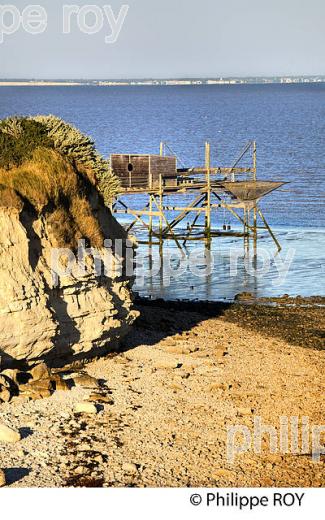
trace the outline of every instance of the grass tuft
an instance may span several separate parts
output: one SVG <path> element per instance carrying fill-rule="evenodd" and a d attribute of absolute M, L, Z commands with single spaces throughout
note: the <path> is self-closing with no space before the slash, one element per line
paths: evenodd
<path fill-rule="evenodd" d="M 0 169 L 0 206 L 17 206 L 19 200 L 21 209 L 23 201 L 28 201 L 39 215 L 43 214 L 46 218 L 55 239 L 57 247 L 66 247 L 75 248 L 80 238 L 86 238 L 95 247 L 101 247 L 103 243 L 103 234 L 99 224 L 93 213 L 90 203 L 87 197 L 89 187 L 76 168 L 68 160 L 63 158 L 57 151 L 40 148 L 33 152 L 31 158 L 21 165 L 10 170 Z"/>
<path fill-rule="evenodd" d="M 79 239 L 84 237 L 94 247 L 101 247 L 103 243 L 103 232 L 93 212 L 90 200 L 103 200 L 108 206 L 117 194 L 120 184 L 110 169 L 109 164 L 96 150 L 93 141 L 74 127 L 54 116 L 37 116 L 35 117 L 14 117 L 0 121 L 0 206 L 22 210 L 25 203 L 32 206 L 37 214 L 45 217 L 57 246 L 75 248 Z"/>
<path fill-rule="evenodd" d="M 111 170 L 109 163 L 98 153 L 92 140 L 82 133 L 78 129 L 59 118 L 51 115 L 47 116 L 40 115 L 31 117 L 13 117 L 0 121 L 0 168 L 7 170 L 20 166 L 31 158 L 38 148 L 55 150 L 77 167 L 80 173 L 84 175 L 92 184 L 97 186 L 106 205 L 110 204 L 118 192 L 120 184 L 118 179 Z"/>

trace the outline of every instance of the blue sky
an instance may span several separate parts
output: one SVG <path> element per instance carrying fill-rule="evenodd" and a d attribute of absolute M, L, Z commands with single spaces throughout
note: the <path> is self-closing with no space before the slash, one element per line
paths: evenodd
<path fill-rule="evenodd" d="M 114 44 L 106 44 L 105 39 L 111 32 L 108 20 L 104 18 L 102 30 L 93 35 L 84 34 L 78 27 L 76 17 L 71 17 L 71 34 L 62 34 L 62 7 L 68 0 L 33 0 L 33 3 L 43 6 L 48 14 L 47 30 L 42 34 L 30 35 L 22 27 L 13 34 L 4 35 L 4 41 L 0 46 L 0 77 L 5 78 L 114 78 L 212 76 L 297 75 L 325 74 L 325 0 L 99 0 L 76 0 L 70 3 L 82 7 L 96 1 L 96 10 L 110 4 L 117 18 L 122 4 L 128 4 L 129 8 L 117 40 Z M 12 0 L 12 4 L 22 11 L 29 3 L 24 0 Z M 93 26 L 95 19 L 90 13 L 87 19 L 88 26 Z M 8 16 L 4 20 L 8 25 L 10 21 Z"/>

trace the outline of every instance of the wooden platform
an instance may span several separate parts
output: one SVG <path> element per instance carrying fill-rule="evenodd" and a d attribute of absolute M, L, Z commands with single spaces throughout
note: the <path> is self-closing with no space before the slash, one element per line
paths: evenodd
<path fill-rule="evenodd" d="M 164 239 L 173 238 L 179 247 L 189 240 L 197 240 L 198 236 L 205 238 L 208 245 L 214 236 L 232 236 L 253 237 L 256 242 L 259 229 L 267 230 L 280 251 L 281 247 L 265 218 L 259 206 L 259 200 L 282 186 L 284 182 L 256 179 L 256 142 L 250 142 L 244 148 L 238 158 L 231 167 L 211 166 L 210 143 L 205 144 L 205 163 L 203 167 L 177 168 L 177 156 L 163 156 L 164 146 L 160 146 L 160 155 L 122 154 L 111 155 L 111 169 L 120 178 L 121 186 L 119 196 L 112 209 L 115 214 L 131 214 L 135 220 L 127 227 L 128 232 L 138 223 L 147 228 L 150 242 L 152 236 L 158 237 L 160 241 Z M 220 230 L 211 228 L 211 213 L 220 210 L 230 212 L 243 226 L 243 231 L 239 232 L 228 229 Z M 134 197 L 129 198 L 130 202 L 126 203 L 125 196 L 145 195 L 149 198 L 147 204 L 140 208 L 131 207 Z M 193 213 L 193 221 L 188 227 L 185 235 L 177 232 L 177 225 Z M 248 152 L 252 153 L 252 166 L 240 166 L 239 164 Z M 193 194 L 193 200 L 182 207 L 179 197 L 182 194 Z M 201 216 L 205 218 L 202 231 L 198 234 L 196 229 Z M 169 200 L 172 196 L 179 196 L 173 205 Z M 164 197 L 168 197 L 168 204 L 164 203 Z M 254 216 L 251 223 L 251 212 Z M 261 221 L 261 225 L 258 224 L 258 217 Z M 172 220 L 167 219 L 173 214 Z M 158 226 L 154 227 L 157 220 Z"/>

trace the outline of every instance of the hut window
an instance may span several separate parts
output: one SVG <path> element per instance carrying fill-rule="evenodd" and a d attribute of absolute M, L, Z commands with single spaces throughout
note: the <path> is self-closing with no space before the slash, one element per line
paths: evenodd
<path fill-rule="evenodd" d="M 131 172 L 133 171 L 133 167 L 132 163 L 129 163 L 128 166 L 128 171 Z"/>

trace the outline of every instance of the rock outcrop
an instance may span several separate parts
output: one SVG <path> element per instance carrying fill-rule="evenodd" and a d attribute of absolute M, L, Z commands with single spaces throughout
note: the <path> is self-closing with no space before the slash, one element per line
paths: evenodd
<path fill-rule="evenodd" d="M 113 278 L 98 276 L 94 271 L 93 258 L 89 257 L 86 272 L 82 275 L 72 272 L 56 281 L 53 276 L 53 245 L 46 219 L 40 218 L 33 221 L 30 214 L 11 208 L 0 208 L 0 352 L 2 369 L 17 365 L 17 362 L 35 363 L 40 360 L 45 360 L 52 364 L 74 358 L 81 358 L 107 347 L 112 347 L 128 330 L 135 317 L 135 313 L 132 309 L 132 300 L 129 280 L 120 276 Z M 107 209 L 104 214 L 111 232 L 107 238 L 114 240 L 124 234 Z"/>
<path fill-rule="evenodd" d="M 131 278 L 125 275 L 126 265 L 124 258 L 127 244 L 127 234 L 114 218 L 104 203 L 103 193 L 98 189 L 97 170 L 105 178 L 104 168 L 105 164 L 93 150 L 90 143 L 73 130 L 57 151 L 52 143 L 44 145 L 35 144 L 35 149 L 29 150 L 30 142 L 34 135 L 44 130 L 40 123 L 24 121 L 0 122 L 0 131 L 6 150 L 10 150 L 17 145 L 17 152 L 21 153 L 22 143 L 27 147 L 26 156 L 19 157 L 16 164 L 14 154 L 7 152 L 7 164 L 3 158 L 0 172 L 0 370 L 16 368 L 25 369 L 42 361 L 51 366 L 59 366 L 78 360 L 99 355 L 113 348 L 128 331 L 137 314 L 132 307 Z M 88 162 L 81 163 L 82 144 L 91 153 Z M 109 174 L 106 189 L 106 197 L 113 182 Z M 30 137 L 26 137 L 27 129 L 31 126 Z M 83 250 L 77 248 L 82 242 Z M 82 251 L 84 258 L 79 258 Z"/>

